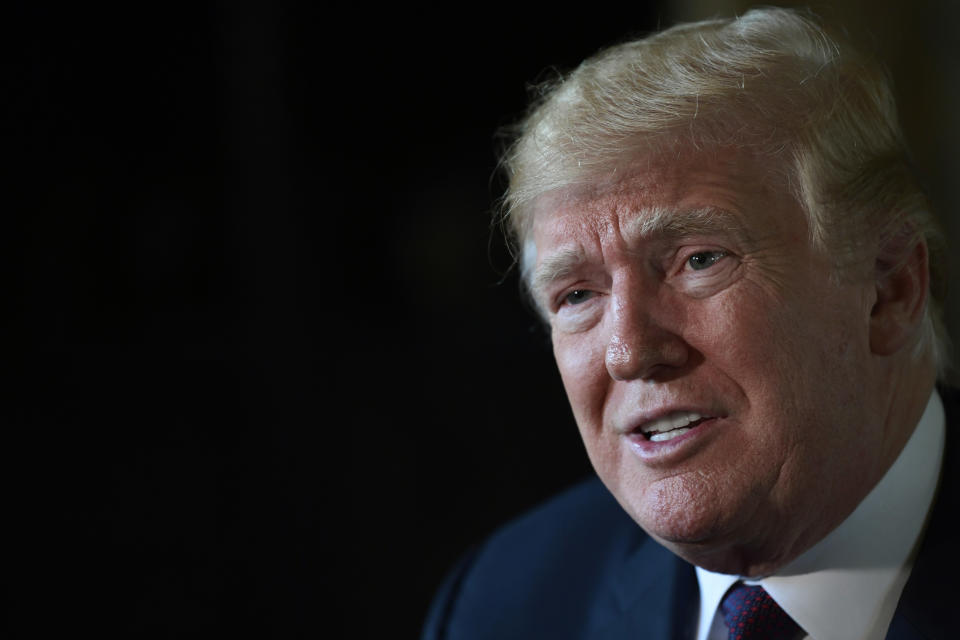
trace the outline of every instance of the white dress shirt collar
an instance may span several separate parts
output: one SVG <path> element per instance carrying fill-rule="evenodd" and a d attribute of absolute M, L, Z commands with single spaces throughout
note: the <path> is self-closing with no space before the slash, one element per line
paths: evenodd
<path fill-rule="evenodd" d="M 934 497 L 941 467 L 945 435 L 945 414 L 938 393 L 934 391 L 917 427 L 895 462 L 880 481 L 848 518 L 822 540 L 772 576 L 750 584 L 761 584 L 771 596 L 811 637 L 817 640 L 884 638 L 911 569 L 913 553 Z M 710 640 L 727 637 L 716 613 L 723 595 L 740 577 L 710 572 L 698 567 L 696 571 L 700 588 L 700 613 L 697 640 Z"/>

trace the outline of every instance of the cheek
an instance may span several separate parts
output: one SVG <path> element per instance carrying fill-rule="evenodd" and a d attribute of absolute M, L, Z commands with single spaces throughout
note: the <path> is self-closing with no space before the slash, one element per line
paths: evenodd
<path fill-rule="evenodd" d="M 776 367 L 775 361 L 791 331 L 784 331 L 777 326 L 781 322 L 777 317 L 779 310 L 762 306 L 759 301 L 746 296 L 727 295 L 699 301 L 695 308 L 687 309 L 684 319 L 683 337 L 692 352 L 700 354 L 707 369 L 727 378 L 744 392 L 749 391 L 745 387 L 755 387 L 758 381 L 769 380 L 769 375 Z"/>
<path fill-rule="evenodd" d="M 604 365 L 603 352 L 594 341 L 577 336 L 561 336 L 553 338 L 553 351 L 556 363 L 568 395 L 571 399 L 588 400 L 599 379 L 606 373 Z"/>
<path fill-rule="evenodd" d="M 565 390 L 579 428 L 589 448 L 591 439 L 600 435 L 602 429 L 603 409 L 608 387 L 609 378 L 604 363 L 604 351 L 598 343 L 583 336 L 555 336 L 553 340 L 554 355 Z"/>
<path fill-rule="evenodd" d="M 746 298 L 736 312 L 718 313 L 717 335 L 727 336 L 717 343 L 722 345 L 714 358 L 725 360 L 721 365 L 743 389 L 756 425 L 773 424 L 780 425 L 774 430 L 755 429 L 756 449 L 784 459 L 789 457 L 821 460 L 831 456 L 830 447 L 820 451 L 824 442 L 840 443 L 856 430 L 843 418 L 860 406 L 858 395 L 851 384 L 861 372 L 867 347 L 866 337 L 858 333 L 853 312 L 848 310 L 850 302 L 829 290 L 822 290 L 818 296 L 798 296 L 789 304 L 761 304 L 762 300 Z"/>

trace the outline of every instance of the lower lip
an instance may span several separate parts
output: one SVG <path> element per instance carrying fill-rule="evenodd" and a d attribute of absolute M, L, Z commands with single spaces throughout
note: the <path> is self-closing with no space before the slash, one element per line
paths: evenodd
<path fill-rule="evenodd" d="M 669 440 L 657 442 L 649 440 L 645 435 L 638 433 L 632 433 L 627 436 L 630 447 L 636 455 L 646 462 L 669 462 L 678 457 L 688 455 L 693 453 L 698 442 L 701 442 L 703 438 L 713 432 L 720 421 L 718 418 L 711 418 L 700 422 L 697 426 L 682 434 Z"/>

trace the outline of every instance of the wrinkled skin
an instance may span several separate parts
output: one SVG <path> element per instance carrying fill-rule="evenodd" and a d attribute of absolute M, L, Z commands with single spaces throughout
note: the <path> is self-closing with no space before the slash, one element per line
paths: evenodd
<path fill-rule="evenodd" d="M 837 279 L 833 259 L 812 247 L 804 212 L 765 163 L 744 154 L 724 150 L 641 158 L 608 179 L 546 194 L 535 204 L 532 237 L 536 252 L 531 287 L 551 327 L 554 354 L 586 449 L 599 476 L 629 514 L 656 539 L 690 561 L 712 570 L 759 576 L 777 569 L 824 536 L 854 509 L 897 457 L 919 416 L 933 380 L 929 362 L 905 370 L 905 339 L 881 321 L 888 306 L 870 254 Z M 655 444 L 636 430 L 656 416 L 692 410 L 708 419 L 681 437 Z M 915 332 L 927 280 L 914 278 L 921 302 L 905 301 L 896 329 Z M 905 383 L 901 368 L 916 381 Z"/>

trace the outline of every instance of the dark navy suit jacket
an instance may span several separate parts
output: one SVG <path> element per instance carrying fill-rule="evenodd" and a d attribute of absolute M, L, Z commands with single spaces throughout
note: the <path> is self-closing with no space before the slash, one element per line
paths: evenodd
<path fill-rule="evenodd" d="M 511 639 L 676 640 L 694 637 L 699 605 L 699 592 L 694 568 L 649 538 L 616 502 L 595 477 L 571 489 L 499 531 L 481 547 L 468 554 L 450 574 L 434 599 L 423 633 L 423 640 L 507 640 Z M 943 471 L 933 511 L 913 568 L 886 638 L 896 640 L 960 638 L 960 612 L 953 613 L 960 604 L 960 551 L 952 520 L 960 499 L 960 473 L 951 470 L 951 464 L 960 460 L 960 440 L 950 429 L 960 424 L 960 395 L 954 391 L 940 390 L 947 413 L 947 442 Z"/>

